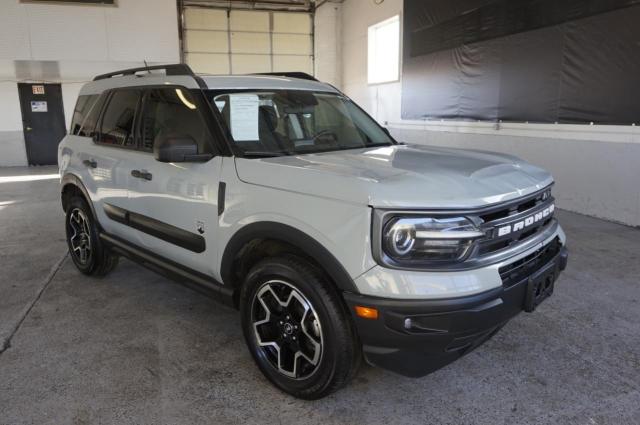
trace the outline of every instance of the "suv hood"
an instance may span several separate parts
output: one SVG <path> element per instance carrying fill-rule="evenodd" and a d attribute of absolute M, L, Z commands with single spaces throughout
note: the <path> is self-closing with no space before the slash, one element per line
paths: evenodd
<path fill-rule="evenodd" d="M 541 189 L 551 184 L 553 180 L 549 172 L 508 155 L 479 151 L 412 145 L 395 145 L 391 146 L 259 159 L 236 159 L 236 166 L 239 177 L 243 182 L 284 190 L 377 207 L 396 208 L 466 208 L 479 207 L 521 197 Z"/>

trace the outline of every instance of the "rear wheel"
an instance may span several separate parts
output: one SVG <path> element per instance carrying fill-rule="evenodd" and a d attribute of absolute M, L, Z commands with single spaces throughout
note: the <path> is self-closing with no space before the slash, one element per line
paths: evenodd
<path fill-rule="evenodd" d="M 98 276 L 103 276 L 110 272 L 118 264 L 118 257 L 110 252 L 106 246 L 100 241 L 99 234 L 95 220 L 88 205 L 84 199 L 80 197 L 73 197 L 68 204 L 66 216 L 66 230 L 67 242 L 71 258 L 77 268 L 84 274 Z"/>
<path fill-rule="evenodd" d="M 351 322 L 336 290 L 330 282 L 310 264 L 299 258 L 291 256 L 265 259 L 252 268 L 245 281 L 241 295 L 241 312 L 244 335 L 252 355 L 263 374 L 280 389 L 298 398 L 315 399 L 325 396 L 346 384 L 358 367 L 361 353 Z"/>

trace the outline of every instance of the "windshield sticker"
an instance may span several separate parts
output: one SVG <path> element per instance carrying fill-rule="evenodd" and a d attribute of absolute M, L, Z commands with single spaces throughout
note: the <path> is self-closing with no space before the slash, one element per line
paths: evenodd
<path fill-rule="evenodd" d="M 258 96 L 254 94 L 235 94 L 229 96 L 230 102 L 230 113 L 231 129 L 232 135 L 235 141 L 254 141 L 259 139 L 259 135 L 258 118 L 260 102 Z"/>

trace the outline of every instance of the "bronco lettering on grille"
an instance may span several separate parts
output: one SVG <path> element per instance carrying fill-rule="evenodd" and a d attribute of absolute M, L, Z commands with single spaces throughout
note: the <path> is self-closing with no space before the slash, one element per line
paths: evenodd
<path fill-rule="evenodd" d="M 510 234 L 510 233 L 520 231 L 548 217 L 553 214 L 555 207 L 554 203 L 544 209 L 534 214 L 514 223 L 505 225 L 498 228 L 498 232 L 497 236 L 500 237 Z"/>

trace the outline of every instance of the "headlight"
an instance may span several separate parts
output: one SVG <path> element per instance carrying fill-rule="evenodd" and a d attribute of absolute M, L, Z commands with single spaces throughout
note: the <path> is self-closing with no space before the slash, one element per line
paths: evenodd
<path fill-rule="evenodd" d="M 423 263 L 448 261 L 453 262 L 463 259 L 472 245 L 474 240 L 486 236 L 471 221 L 463 217 L 444 218 L 426 217 L 394 217 L 385 224 L 382 231 L 382 247 L 385 254 L 393 260 L 400 263 Z"/>

